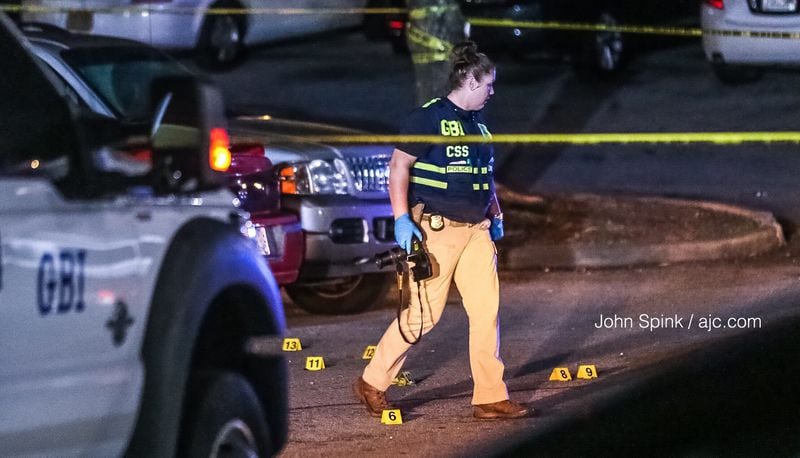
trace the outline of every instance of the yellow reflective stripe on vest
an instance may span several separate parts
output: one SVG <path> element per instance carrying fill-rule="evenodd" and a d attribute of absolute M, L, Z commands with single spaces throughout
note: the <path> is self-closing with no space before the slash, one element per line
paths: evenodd
<path fill-rule="evenodd" d="M 425 178 L 413 176 L 411 176 L 410 179 L 411 182 L 417 184 L 442 189 L 447 189 L 448 185 L 447 183 L 442 181 Z"/>
<path fill-rule="evenodd" d="M 485 190 L 489 190 L 489 184 L 487 183 L 479 184 L 475 183 L 477 184 L 473 184 L 473 190 L 480 190 L 482 185 L 482 189 Z"/>
<path fill-rule="evenodd" d="M 422 105 L 422 108 L 427 108 L 434 103 L 440 100 L 440 98 L 434 98 Z"/>
<path fill-rule="evenodd" d="M 446 171 L 448 173 L 472 173 L 473 171 L 473 167 L 471 166 L 464 165 L 462 166 L 447 166 Z"/>
<path fill-rule="evenodd" d="M 488 170 L 489 171 L 487 167 L 482 167 L 481 166 L 480 171 L 478 167 L 476 167 L 472 169 L 472 173 L 474 174 L 478 174 L 479 172 L 484 175 L 488 174 Z"/>
<path fill-rule="evenodd" d="M 436 165 L 419 161 L 416 161 L 413 166 L 416 169 L 442 174 L 446 174 L 447 172 L 445 168 L 436 166 Z"/>

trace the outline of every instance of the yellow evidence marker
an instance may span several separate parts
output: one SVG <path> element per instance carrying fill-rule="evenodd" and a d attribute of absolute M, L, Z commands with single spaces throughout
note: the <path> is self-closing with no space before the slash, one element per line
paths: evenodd
<path fill-rule="evenodd" d="M 302 346 L 299 338 L 285 338 L 283 341 L 283 345 L 282 347 L 283 351 L 302 351 Z"/>
<path fill-rule="evenodd" d="M 592 379 L 598 377 L 598 373 L 595 365 L 579 365 L 577 372 L 577 379 Z"/>
<path fill-rule="evenodd" d="M 395 377 L 392 381 L 392 385 L 399 386 L 403 386 L 414 385 L 415 381 L 412 377 L 410 371 L 403 371 Z"/>
<path fill-rule="evenodd" d="M 363 353 L 362 358 L 362 359 L 366 360 L 370 360 L 372 359 L 374 355 L 376 350 L 376 346 L 372 345 L 366 347 Z"/>
<path fill-rule="evenodd" d="M 323 357 L 319 356 L 308 356 L 306 362 L 305 369 L 311 371 L 317 371 L 325 369 L 325 365 Z"/>
<path fill-rule="evenodd" d="M 382 424 L 391 425 L 401 424 L 403 423 L 400 409 L 388 409 L 382 411 L 381 422 Z"/>
<path fill-rule="evenodd" d="M 564 367 L 558 367 L 554 368 L 549 378 L 550 381 L 560 381 L 564 382 L 573 380 L 568 368 Z"/>

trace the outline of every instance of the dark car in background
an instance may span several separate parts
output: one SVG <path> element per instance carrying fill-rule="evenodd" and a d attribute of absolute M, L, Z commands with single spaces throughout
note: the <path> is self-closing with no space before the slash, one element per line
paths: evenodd
<path fill-rule="evenodd" d="M 579 72 L 600 75 L 613 75 L 623 68 L 635 50 L 652 41 L 644 34 L 600 30 L 594 31 L 574 31 L 555 28 L 531 28 L 513 25 L 498 27 L 480 24 L 477 20 L 495 19 L 562 24 L 598 24 L 610 26 L 697 25 L 698 0 L 653 1 L 649 2 L 634 0 L 583 0 L 577 1 L 549 0 L 461 0 L 461 11 L 470 23 L 470 38 L 486 50 L 508 52 L 519 57 L 535 56 L 544 57 L 568 58 Z M 406 40 L 407 15 L 402 14 L 372 17 L 372 31 L 379 29 L 374 22 L 381 22 L 384 31 L 383 35 L 391 40 L 396 51 L 407 51 Z M 404 0 L 372 0 L 371 7 L 405 7 Z"/>

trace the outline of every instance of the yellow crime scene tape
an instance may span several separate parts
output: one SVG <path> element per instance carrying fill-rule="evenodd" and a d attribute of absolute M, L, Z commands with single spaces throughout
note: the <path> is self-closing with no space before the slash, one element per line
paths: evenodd
<path fill-rule="evenodd" d="M 450 52 L 453 48 L 453 44 L 428 33 L 420 28 L 409 24 L 407 27 L 407 39 L 412 42 L 430 50 L 429 52 L 412 52 L 412 62 L 415 64 L 425 64 L 435 62 L 443 62 L 448 60 Z"/>
<path fill-rule="evenodd" d="M 632 143 L 643 144 L 679 144 L 702 143 L 725 145 L 752 143 L 800 143 L 800 132 L 786 131 L 782 132 L 701 132 L 679 133 L 585 133 L 563 134 L 495 134 L 490 137 L 471 135 L 457 137 L 457 142 L 470 143 L 517 144 L 566 144 L 585 145 L 608 144 L 628 144 Z M 406 143 L 449 144 L 454 142 L 455 138 L 435 135 L 332 135 L 302 136 L 303 141 L 343 144 L 363 144 L 367 143 L 388 144 Z"/>
<path fill-rule="evenodd" d="M 489 27 L 522 28 L 569 31 L 612 32 L 639 34 L 695 37 L 703 36 L 704 31 L 700 28 L 639 25 L 596 24 L 590 23 L 575 23 L 551 21 L 525 21 L 489 18 L 467 18 L 471 25 L 476 26 Z"/>
<path fill-rule="evenodd" d="M 677 27 L 642 25 L 593 24 L 589 23 L 572 23 L 549 21 L 523 21 L 489 18 L 467 18 L 472 26 L 493 27 L 520 28 L 572 31 L 612 32 L 653 35 L 690 37 L 700 37 L 704 35 L 788 39 L 800 39 L 800 32 L 749 31 L 741 30 L 707 29 L 692 27 Z"/>

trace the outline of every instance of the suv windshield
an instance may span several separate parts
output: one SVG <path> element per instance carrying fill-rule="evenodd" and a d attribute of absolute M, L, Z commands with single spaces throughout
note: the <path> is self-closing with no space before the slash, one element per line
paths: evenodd
<path fill-rule="evenodd" d="M 188 70 L 167 56 L 153 49 L 132 46 L 128 47 L 96 47 L 65 50 L 61 54 L 62 59 L 75 70 L 90 87 L 103 99 L 105 103 L 121 117 L 130 120 L 146 120 L 151 116 L 152 104 L 150 90 L 151 84 L 155 79 L 172 76 L 186 76 L 191 74 Z"/>

